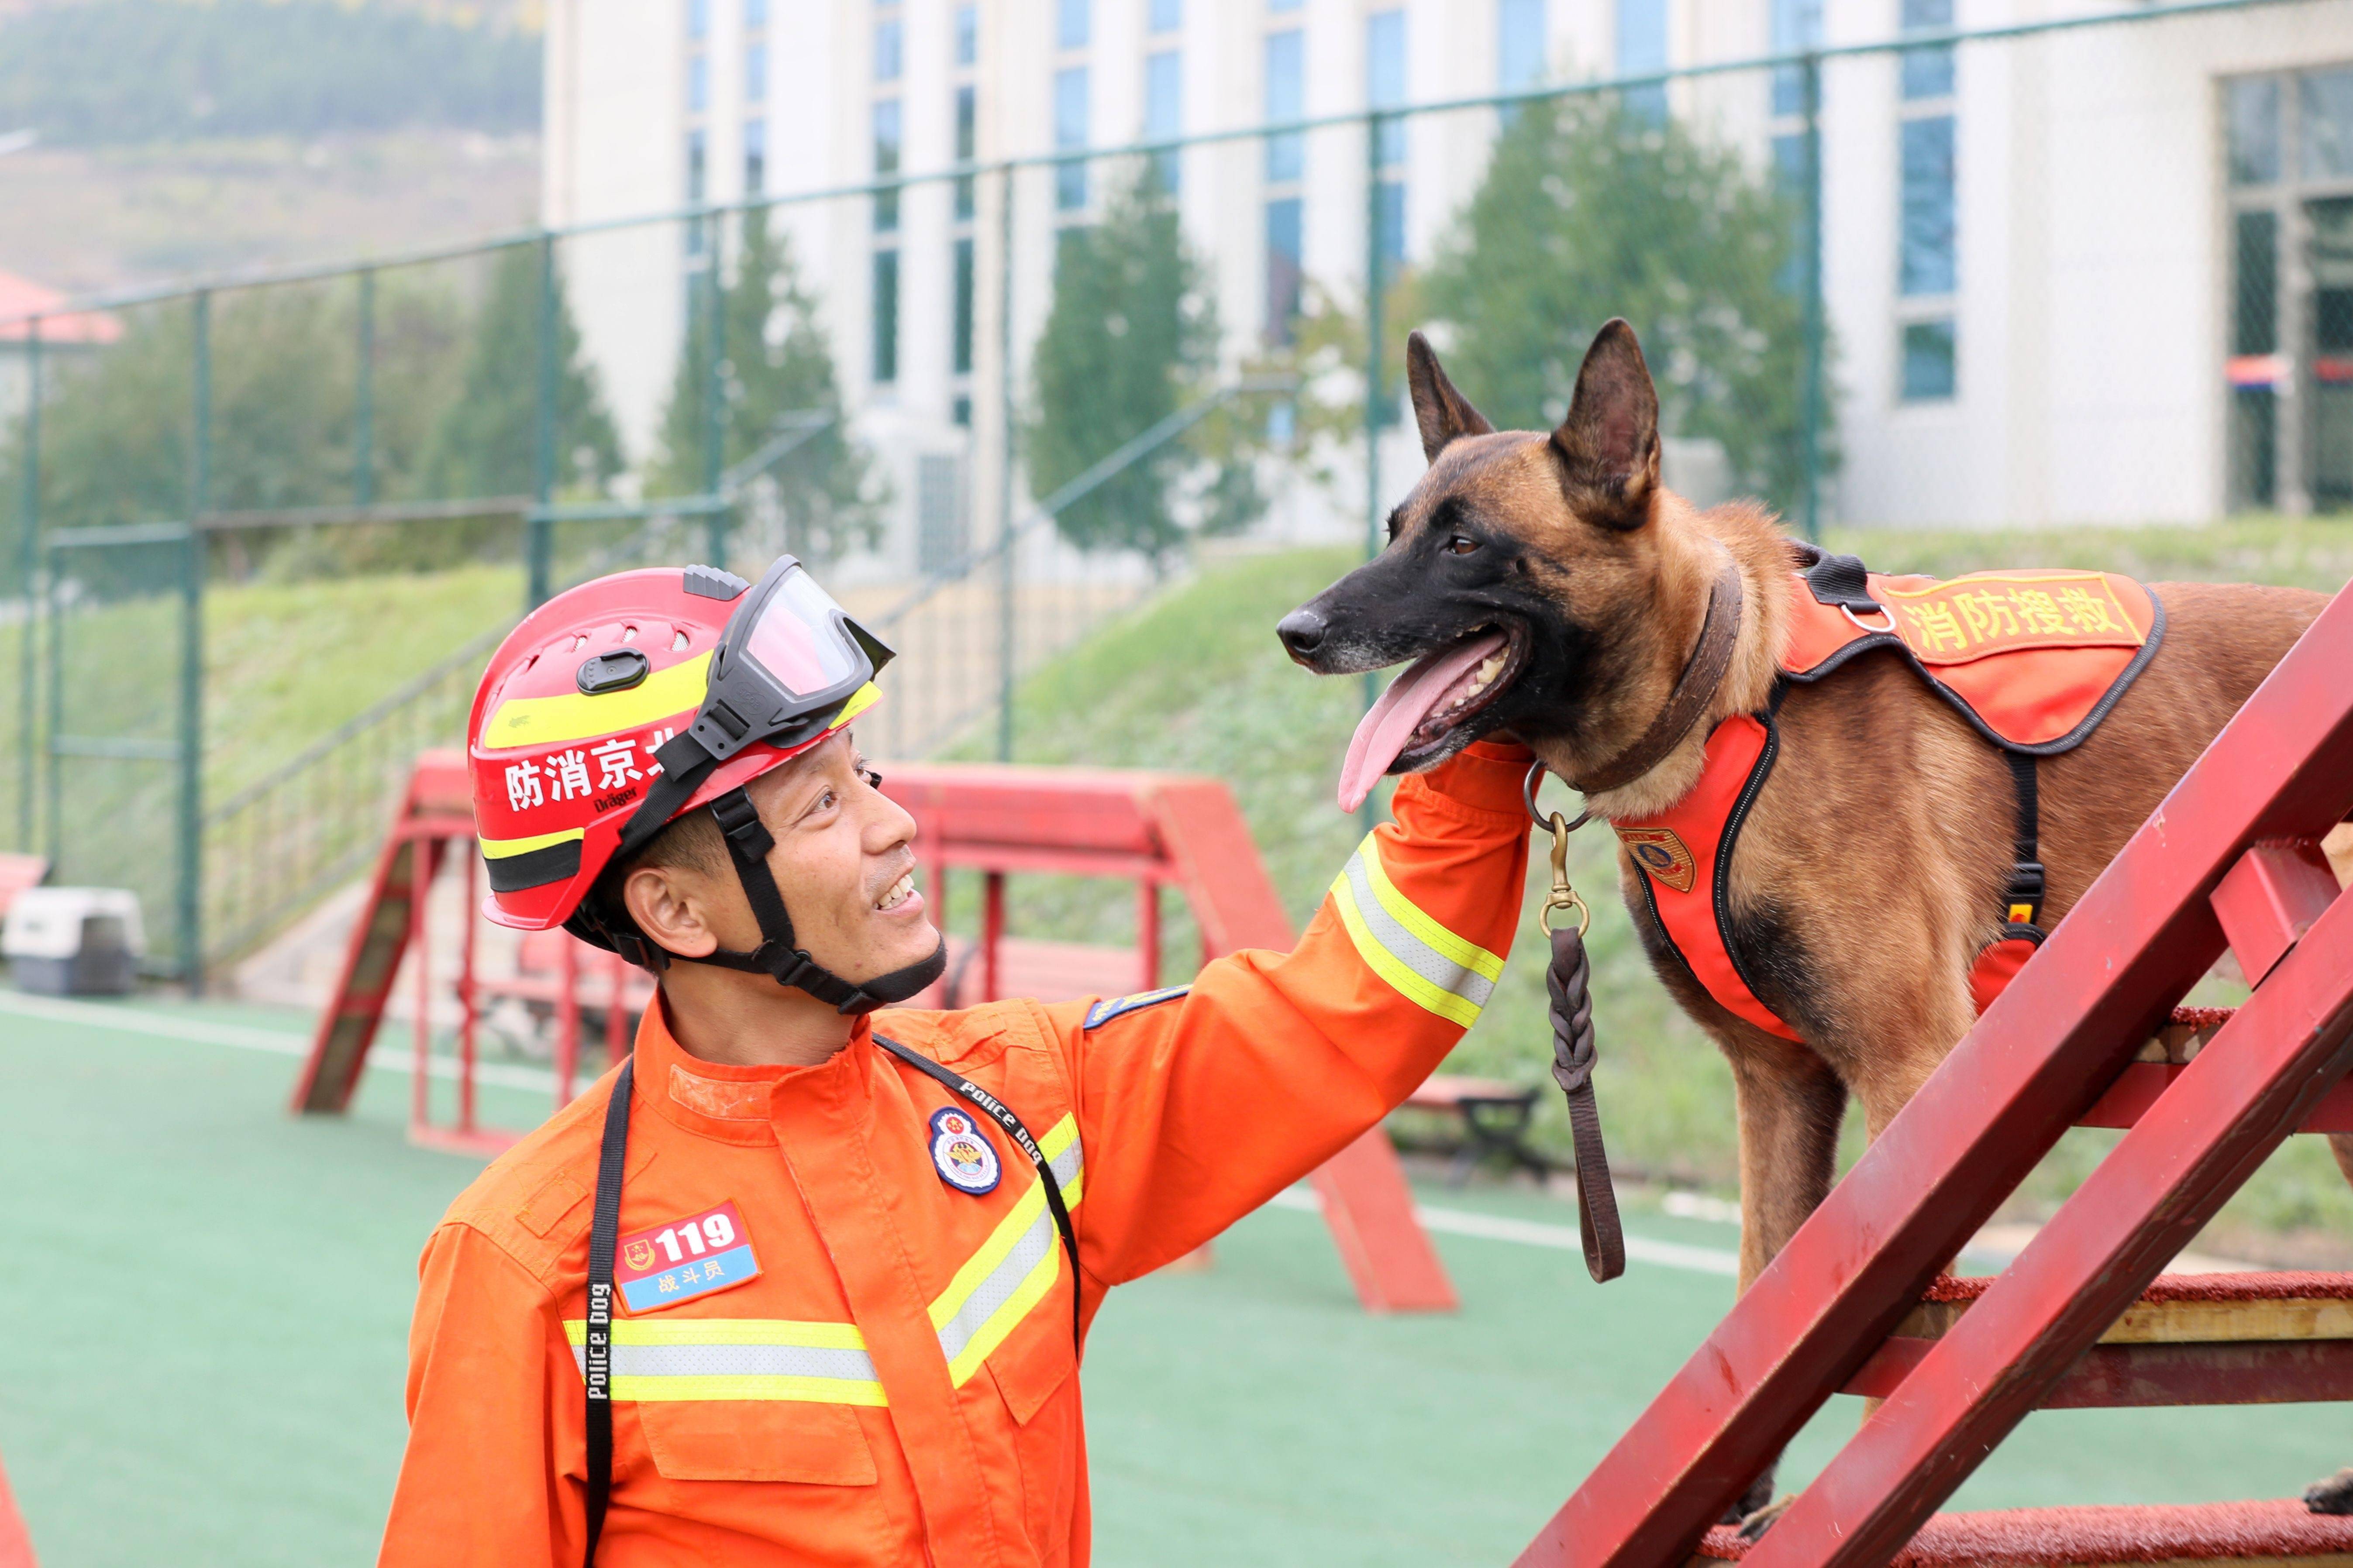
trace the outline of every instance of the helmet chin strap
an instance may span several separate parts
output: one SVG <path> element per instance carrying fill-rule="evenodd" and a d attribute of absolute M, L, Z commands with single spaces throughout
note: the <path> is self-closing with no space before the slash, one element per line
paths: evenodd
<path fill-rule="evenodd" d="M 724 835 L 736 872 L 764 940 L 751 953 L 722 949 L 691 961 L 769 975 L 780 984 L 802 990 L 846 1016 L 861 1014 L 913 997 L 938 979 L 947 965 L 944 936 L 927 958 L 855 984 L 816 963 L 807 952 L 795 947 L 793 925 L 766 859 L 775 843 L 743 787 L 715 798 L 709 806 Z"/>

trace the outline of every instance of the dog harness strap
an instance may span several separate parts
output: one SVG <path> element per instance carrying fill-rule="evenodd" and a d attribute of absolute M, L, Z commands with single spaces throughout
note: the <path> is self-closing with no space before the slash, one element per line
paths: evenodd
<path fill-rule="evenodd" d="M 633 1082 L 634 1059 L 626 1060 L 616 1076 L 607 1104 L 599 1152 L 589 1249 L 584 1379 L 586 1394 L 586 1490 L 584 1568 L 592 1568 L 609 1502 L 613 1453 L 613 1423 L 610 1391 L 614 1271 Z"/>
<path fill-rule="evenodd" d="M 2036 758 L 2031 754 L 2005 752 L 2015 784 L 2016 817 L 2014 863 L 2005 900 L 2005 923 L 2038 926 L 2045 892 L 2045 872 L 2039 858 L 2039 792 Z"/>
<path fill-rule="evenodd" d="M 1883 607 L 1872 595 L 1865 565 L 1858 555 L 1822 554 L 1802 575 L 1815 601 L 1826 606 L 1848 609 L 1859 614 L 1883 614 Z"/>
<path fill-rule="evenodd" d="M 1706 611 L 1694 647 L 1664 706 L 1642 735 L 1630 747 L 1590 774 L 1569 783 L 1587 796 L 1625 785 L 1641 777 L 1674 750 L 1704 714 L 1715 697 L 1736 647 L 1743 615 L 1745 589 L 1737 563 L 1726 553 L 1712 589 Z"/>
<path fill-rule="evenodd" d="M 974 1105 L 1001 1128 L 1035 1167 L 1043 1185 L 1045 1198 L 1071 1268 L 1073 1351 L 1083 1352 L 1078 1250 L 1073 1225 L 1051 1164 L 1018 1115 L 996 1096 L 940 1063 L 876 1032 L 872 1037 L 874 1043 Z"/>
<path fill-rule="evenodd" d="M 1641 873 L 1644 898 L 1654 922 L 1700 985 L 1727 1011 L 1776 1037 L 1795 1041 L 1800 1037 L 1757 995 L 1735 949 L 1729 898 L 1730 867 L 1741 827 L 1770 773 L 1778 748 L 1778 730 L 1770 712 L 1735 715 L 1719 723 L 1707 741 L 1701 779 L 1675 805 L 1658 816 L 1613 822 L 1626 853 Z"/>

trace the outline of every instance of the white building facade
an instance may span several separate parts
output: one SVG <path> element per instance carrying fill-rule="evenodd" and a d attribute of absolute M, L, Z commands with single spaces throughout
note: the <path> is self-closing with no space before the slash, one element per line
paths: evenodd
<path fill-rule="evenodd" d="M 1827 514 L 1862 524 L 1998 526 L 2206 520 L 2234 509 L 2353 506 L 2353 0 L 2288 0 L 2240 13 L 2117 24 L 2005 42 L 1828 59 L 1821 69 L 1824 278 L 1836 356 L 1828 374 L 1842 463 L 1827 493 Z M 712 203 L 856 188 L 883 176 L 1576 81 L 2083 14 L 2039 0 L 553 0 L 548 15 L 544 221 L 559 228 Z M 1028 168 L 1015 180 L 1010 333 L 999 315 L 1001 187 L 995 176 L 779 207 L 806 278 L 822 295 L 847 400 L 911 506 L 955 504 L 995 526 L 1004 339 L 1020 365 L 1050 305 L 1054 230 L 1099 208 L 1111 165 Z M 1499 114 L 1483 109 L 1411 118 L 1382 141 L 1374 204 L 1361 130 L 1187 147 L 1171 168 L 1187 237 L 1208 265 L 1234 363 L 1284 329 L 1304 278 L 1357 297 L 1372 222 L 1389 257 L 1425 260 L 1480 180 Z M 634 457 L 648 453 L 671 380 L 699 249 L 681 226 L 654 225 L 569 240 L 563 255 L 572 303 Z M 1800 157 L 1803 84 L 1794 70 L 1681 79 L 1653 91 L 1672 111 L 1785 168 Z M 1329 500 L 1293 515 L 1300 530 L 1355 533 L 1362 506 Z M 1383 458 L 1392 496 L 1420 466 L 1404 429 Z"/>

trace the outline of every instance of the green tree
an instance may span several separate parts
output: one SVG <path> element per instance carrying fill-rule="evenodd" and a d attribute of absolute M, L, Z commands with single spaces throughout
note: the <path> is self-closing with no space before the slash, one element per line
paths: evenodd
<path fill-rule="evenodd" d="M 533 494 L 536 472 L 542 268 L 537 245 L 517 245 L 501 251 L 495 262 L 487 298 L 473 325 L 459 395 L 441 410 L 422 476 L 425 494 L 438 498 L 512 496 Z M 600 491 L 623 465 L 618 437 L 601 397 L 594 367 L 585 362 L 559 267 L 555 276 L 555 481 L 558 488 Z"/>
<path fill-rule="evenodd" d="M 771 228 L 766 212 L 755 209 L 744 216 L 734 281 L 721 292 L 719 386 L 723 468 L 751 459 L 773 441 L 800 436 L 765 471 L 785 518 L 786 549 L 807 560 L 826 562 L 875 541 L 884 489 L 870 456 L 849 433 L 830 343 L 786 237 Z M 659 495 L 693 495 L 706 489 L 707 392 L 712 384 L 707 292 L 694 289 L 648 491 Z"/>
<path fill-rule="evenodd" d="M 1113 193 L 1101 223 L 1062 230 L 1056 257 L 1054 301 L 1034 352 L 1035 411 L 1022 430 L 1030 490 L 1042 499 L 1185 405 L 1209 394 L 1217 369 L 1218 319 L 1200 266 L 1184 244 L 1176 212 L 1151 164 Z M 1191 441 L 1173 441 L 1133 463 L 1057 516 L 1061 533 L 1082 548 L 1130 548 L 1162 561 L 1188 533 L 1179 513 L 1192 515 L 1192 531 L 1214 534 L 1245 527 L 1260 511 L 1249 423 L 1239 416 L 1207 420 Z"/>
<path fill-rule="evenodd" d="M 1549 427 L 1562 416 L 1584 353 L 1602 321 L 1621 314 L 1635 325 L 1658 386 L 1665 433 L 1720 440 L 1740 482 L 1786 504 L 1799 489 L 1803 300 L 1797 285 L 1798 206 L 1776 178 L 1753 171 L 1737 150 L 1710 146 L 1672 118 L 1662 122 L 1610 97 L 1575 97 L 1520 110 L 1498 141 L 1482 183 L 1422 281 L 1422 298 L 1434 317 L 1453 326 L 1448 372 L 1499 427 Z"/>
<path fill-rule="evenodd" d="M 211 302 L 208 497 L 213 511 L 262 510 L 347 503 L 354 493 L 357 370 L 354 292 L 348 289 L 301 287 L 219 293 Z M 184 300 L 122 312 L 123 336 L 87 363 L 52 359 L 40 423 L 40 520 L 45 528 L 107 527 L 185 518 L 193 456 L 194 331 L 191 306 Z M 379 292 L 374 437 L 380 495 L 401 494 L 413 482 L 430 412 L 448 403 L 463 320 L 448 298 L 415 288 Z M 346 567 L 375 547 L 383 528 L 216 531 L 211 538 L 215 569 L 230 575 Z M 95 592 L 130 592 L 177 569 L 165 550 L 77 552 L 72 574 Z M 20 544 L 25 426 L 19 417 L 0 447 L 0 569 L 14 579 Z M 436 542 L 420 532 L 409 550 L 431 552 Z"/>

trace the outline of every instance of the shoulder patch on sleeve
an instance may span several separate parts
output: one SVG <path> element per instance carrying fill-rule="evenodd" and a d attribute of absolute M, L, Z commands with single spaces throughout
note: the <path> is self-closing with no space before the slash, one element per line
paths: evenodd
<path fill-rule="evenodd" d="M 1124 1014 L 1182 997 L 1189 992 L 1189 984 L 1167 987 L 1101 1001 L 1090 1009 L 1082 1026 L 1083 1029 L 1092 1030 Z"/>

